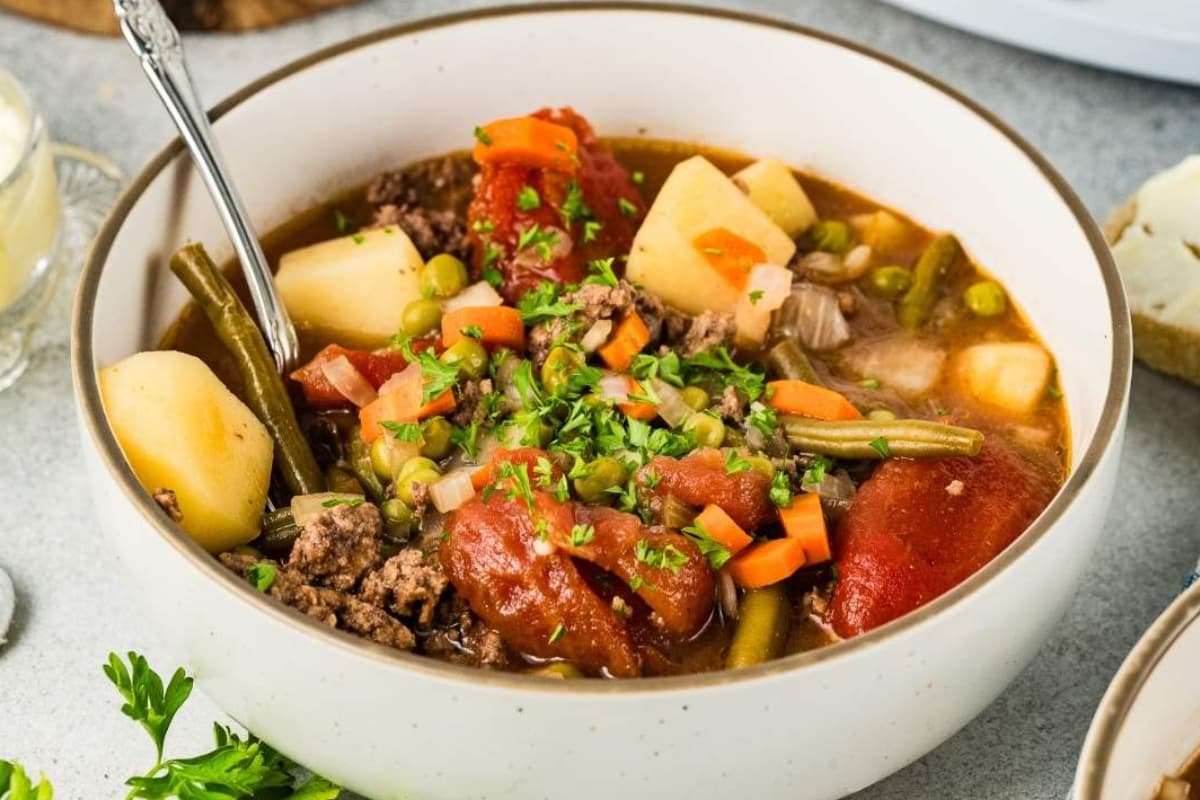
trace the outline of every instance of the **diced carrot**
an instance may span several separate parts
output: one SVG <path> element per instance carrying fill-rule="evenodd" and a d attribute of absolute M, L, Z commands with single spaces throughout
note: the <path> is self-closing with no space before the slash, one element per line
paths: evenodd
<path fill-rule="evenodd" d="M 381 423 L 387 421 L 409 423 L 439 415 L 447 415 L 456 409 L 456 400 L 452 389 L 444 392 L 423 405 L 414 409 L 410 400 L 404 392 L 397 392 L 381 395 L 374 401 L 359 410 L 360 434 L 363 441 L 371 443 L 385 432 Z"/>
<path fill-rule="evenodd" d="M 525 329 L 521 314 L 517 309 L 507 306 L 481 306 L 461 308 L 445 314 L 442 318 L 442 344 L 447 349 L 463 339 L 473 338 L 464 333 L 464 329 L 478 328 L 479 342 L 489 349 L 503 347 L 521 350 L 525 347 Z"/>
<path fill-rule="evenodd" d="M 802 543 L 798 539 L 784 538 L 755 543 L 729 561 L 725 568 L 738 585 L 747 589 L 757 588 L 777 583 L 789 577 L 805 564 L 807 559 Z"/>
<path fill-rule="evenodd" d="M 617 405 L 618 410 L 632 418 L 643 421 L 653 420 L 658 415 L 658 408 L 656 404 L 637 399 L 631 399 Z M 626 377 L 629 395 L 633 397 L 645 394 L 645 389 L 639 382 L 632 378 Z"/>
<path fill-rule="evenodd" d="M 496 120 L 477 130 L 473 158 L 478 164 L 510 164 L 538 168 L 544 168 L 573 173 L 577 168 L 578 141 L 575 132 L 570 128 L 530 116 Z"/>
<path fill-rule="evenodd" d="M 650 341 L 649 331 L 643 320 L 635 311 L 631 311 L 622 320 L 607 343 L 597 351 L 608 366 L 617 371 L 623 372 L 629 369 L 633 359 Z"/>
<path fill-rule="evenodd" d="M 766 254 L 761 247 L 723 227 L 719 227 L 703 232 L 693 241 L 693 245 L 705 258 L 722 279 L 737 289 L 742 289 L 745 285 L 752 267 L 767 260 Z"/>
<path fill-rule="evenodd" d="M 819 495 L 814 493 L 797 495 L 790 506 L 779 511 L 781 522 L 787 537 L 799 541 L 804 549 L 808 563 L 822 563 L 832 560 L 830 543 Z"/>
<path fill-rule="evenodd" d="M 492 470 L 491 463 L 487 463 L 477 468 L 471 475 L 471 480 L 473 488 L 478 492 L 487 486 L 492 481 Z"/>
<path fill-rule="evenodd" d="M 800 380 L 791 379 L 774 381 L 767 383 L 768 405 L 780 412 L 825 420 L 853 420 L 862 418 L 861 412 L 844 396 L 832 390 Z"/>
<path fill-rule="evenodd" d="M 753 539 L 720 507 L 714 504 L 708 504 L 695 519 L 694 524 L 702 529 L 708 536 L 728 549 L 731 554 L 735 555 L 753 543 Z"/>

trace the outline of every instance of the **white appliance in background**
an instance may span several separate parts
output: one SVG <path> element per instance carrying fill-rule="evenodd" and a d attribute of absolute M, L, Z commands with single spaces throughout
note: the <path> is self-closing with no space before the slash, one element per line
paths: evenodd
<path fill-rule="evenodd" d="M 888 3 L 954 27 L 1017 46 L 1105 68 L 1170 80 L 1200 85 L 1200 0 L 883 0 Z"/>

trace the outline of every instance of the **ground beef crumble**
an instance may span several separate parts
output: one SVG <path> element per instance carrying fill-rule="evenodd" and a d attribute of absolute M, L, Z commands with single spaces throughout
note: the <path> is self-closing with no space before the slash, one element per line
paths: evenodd
<path fill-rule="evenodd" d="M 371 503 L 363 503 L 357 506 L 342 504 L 324 510 L 303 526 L 286 565 L 312 583 L 326 585 L 336 590 L 347 591 L 355 587 L 362 576 L 375 565 L 380 556 L 382 521 L 378 509 Z"/>
<path fill-rule="evenodd" d="M 380 568 L 370 572 L 362 582 L 361 596 L 364 601 L 403 617 L 415 616 L 419 625 L 427 628 L 433 621 L 436 605 L 449 585 L 449 581 L 438 562 L 429 560 L 420 550 L 406 549 L 388 559 Z"/>
<path fill-rule="evenodd" d="M 486 409 L 483 398 L 494 393 L 494 384 L 490 378 L 464 380 L 460 385 L 458 402 L 456 409 L 450 418 L 451 422 L 460 427 L 468 426 L 473 422 L 483 422 L 486 416 Z"/>
<path fill-rule="evenodd" d="M 423 651 L 427 654 L 441 657 L 452 662 L 493 669 L 500 669 L 512 665 L 515 659 L 497 632 L 489 628 L 471 612 L 466 603 L 458 595 L 454 595 L 451 601 L 440 608 L 438 628 L 423 643 Z"/>
<path fill-rule="evenodd" d="M 633 308 L 636 292 L 630 284 L 620 281 L 616 287 L 599 284 L 585 284 L 563 297 L 564 302 L 580 305 L 581 309 L 577 312 L 587 323 L 593 323 L 599 320 L 617 317 Z"/>
<path fill-rule="evenodd" d="M 159 488 L 152 492 L 152 498 L 155 502 L 167 515 L 171 520 L 177 523 L 181 522 L 183 518 L 183 514 L 179 505 L 177 496 L 174 490 L 167 488 Z"/>
<path fill-rule="evenodd" d="M 476 168 L 470 158 L 444 157 L 421 162 L 404 169 L 383 173 L 368 185 L 366 195 L 368 202 L 376 208 L 372 227 L 396 225 L 407 233 L 422 256 L 427 259 L 444 251 L 467 261 L 470 251 L 466 228 L 466 207 L 470 200 Z"/>
<path fill-rule="evenodd" d="M 728 347 L 732 344 L 735 331 L 733 314 L 706 311 L 692 319 L 686 333 L 678 346 L 682 356 L 689 357 L 704 352 L 708 352 L 717 347 L 722 346 Z"/>

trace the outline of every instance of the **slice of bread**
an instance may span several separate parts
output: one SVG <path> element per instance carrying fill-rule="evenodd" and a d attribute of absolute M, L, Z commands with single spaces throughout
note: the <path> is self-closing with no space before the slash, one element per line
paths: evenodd
<path fill-rule="evenodd" d="M 1104 228 L 1122 277 L 1130 306 L 1136 356 L 1151 367 L 1200 385 L 1200 156 L 1191 156 L 1177 165 L 1150 178 L 1127 204 L 1115 210 Z"/>

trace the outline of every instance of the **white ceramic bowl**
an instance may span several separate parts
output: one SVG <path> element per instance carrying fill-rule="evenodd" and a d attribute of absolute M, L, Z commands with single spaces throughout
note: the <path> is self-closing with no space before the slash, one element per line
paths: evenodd
<path fill-rule="evenodd" d="M 1200 582 L 1196 582 L 1167 608 L 1130 652 L 1107 690 L 1086 737 L 1075 780 L 1074 800 L 1150 800 L 1161 776 L 1175 773 L 1200 745 L 1200 613 Z"/>
<path fill-rule="evenodd" d="M 222 568 L 164 518 L 139 488 L 103 418 L 95 370 L 155 343 L 186 299 L 167 269 L 167 255 L 190 238 L 228 254 L 217 218 L 178 143 L 158 155 L 133 183 L 100 237 L 82 279 L 74 331 L 74 372 L 86 459 L 102 526 L 147 600 L 146 609 L 207 693 L 244 724 L 304 764 L 375 798 L 836 797 L 870 784 L 933 749 L 992 701 L 1032 657 L 1064 610 L 1099 534 L 1116 475 L 1130 369 L 1129 327 L 1120 283 L 1097 228 L 1063 180 L 1014 132 L 954 91 L 890 59 L 815 32 L 725 12 L 620 6 L 476 11 L 385 31 L 321 52 L 258 81 L 217 107 L 216 133 L 261 230 L 381 169 L 464 145 L 475 122 L 547 105 L 574 104 L 604 133 L 694 140 L 780 158 L 856 187 L 934 228 L 954 230 L 973 254 L 1005 282 L 1058 358 L 1072 421 L 1073 474 L 1059 495 L 1027 533 L 972 579 L 919 611 L 849 643 L 739 672 L 621 682 L 551 681 L 474 671 L 374 646 L 265 600 Z"/>

